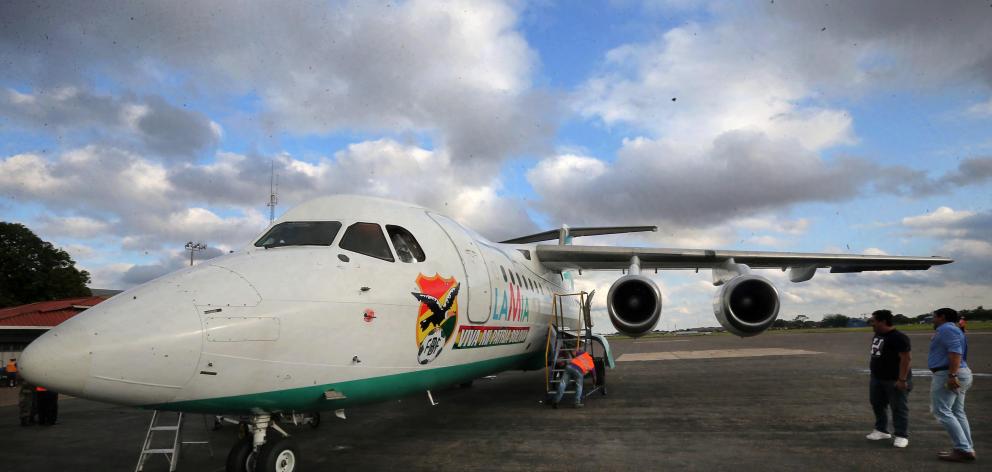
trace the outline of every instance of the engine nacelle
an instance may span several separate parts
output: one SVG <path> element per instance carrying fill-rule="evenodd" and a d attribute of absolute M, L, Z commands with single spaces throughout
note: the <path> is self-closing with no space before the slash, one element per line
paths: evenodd
<path fill-rule="evenodd" d="M 640 336 L 652 330 L 660 319 L 662 300 L 660 289 L 651 279 L 641 275 L 625 275 L 616 281 L 609 290 L 606 301 L 611 322 L 620 333 L 634 337 Z"/>
<path fill-rule="evenodd" d="M 772 283 L 763 277 L 755 275 L 742 275 L 733 278 L 726 282 L 715 295 L 713 305 L 716 317 L 722 326 L 730 332 L 739 336 L 753 336 L 761 333 L 772 326 L 778 315 L 780 304 L 777 289 Z"/>

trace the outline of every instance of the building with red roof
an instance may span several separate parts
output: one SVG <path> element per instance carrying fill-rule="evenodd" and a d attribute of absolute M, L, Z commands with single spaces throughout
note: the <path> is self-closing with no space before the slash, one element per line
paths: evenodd
<path fill-rule="evenodd" d="M 111 295 L 107 294 L 99 296 L 81 297 L 50 301 L 37 302 L 19 306 L 0 309 L 0 357 L 5 364 L 8 359 L 17 358 L 29 343 L 53 327 L 92 307 L 106 300 Z"/>

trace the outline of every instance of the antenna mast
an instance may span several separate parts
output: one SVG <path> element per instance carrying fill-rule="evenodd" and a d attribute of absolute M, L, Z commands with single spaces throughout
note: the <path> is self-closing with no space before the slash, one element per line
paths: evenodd
<path fill-rule="evenodd" d="M 274 220 L 275 209 L 278 202 L 278 181 L 274 172 L 274 160 L 269 161 L 271 165 L 270 174 L 270 195 L 269 202 L 265 205 L 270 208 L 270 226 Z"/>

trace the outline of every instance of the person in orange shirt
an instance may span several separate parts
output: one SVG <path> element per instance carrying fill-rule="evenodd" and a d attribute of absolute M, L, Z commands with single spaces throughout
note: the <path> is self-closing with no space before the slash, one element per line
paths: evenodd
<path fill-rule="evenodd" d="M 18 368 L 17 370 L 16 359 L 11 358 L 8 362 L 5 368 L 6 375 L 8 382 L 9 387 L 15 387 L 16 383 Z"/>
<path fill-rule="evenodd" d="M 584 376 L 594 370 L 594 364 L 592 356 L 586 352 L 580 349 L 575 354 L 567 363 L 563 374 L 559 383 L 557 391 L 552 403 L 552 407 L 556 408 L 564 395 L 567 385 L 570 380 L 574 380 L 576 385 L 574 406 L 578 408 L 584 407 L 582 401 Z"/>

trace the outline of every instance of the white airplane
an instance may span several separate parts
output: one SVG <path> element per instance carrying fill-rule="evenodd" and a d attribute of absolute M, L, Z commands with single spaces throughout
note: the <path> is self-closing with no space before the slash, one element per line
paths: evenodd
<path fill-rule="evenodd" d="M 351 195 L 315 199 L 290 210 L 246 248 L 132 288 L 59 325 L 30 344 L 20 358 L 21 373 L 29 381 L 72 396 L 151 409 L 227 415 L 241 418 L 252 434 L 231 449 L 227 471 L 292 471 L 298 463 L 298 452 L 276 420 L 306 413 L 335 410 L 466 382 L 504 370 L 544 368 L 553 294 L 572 291 L 570 270 L 624 270 L 607 295 L 609 317 L 617 330 L 634 337 L 651 331 L 660 319 L 662 302 L 658 285 L 640 272 L 644 269 L 711 269 L 718 290 L 713 303 L 717 319 L 729 331 L 740 336 L 757 335 L 771 326 L 779 313 L 779 292 L 767 279 L 750 273 L 750 268 L 788 269 L 793 282 L 808 281 L 821 266 L 836 272 L 924 269 L 953 261 L 943 258 L 587 246 L 571 245 L 571 237 L 648 230 L 654 227 L 566 228 L 494 244 L 441 214 L 407 203 Z M 566 323 L 575 328 L 580 322 L 577 304 L 564 304 Z M 558 244 L 534 244 L 558 239 Z"/>

